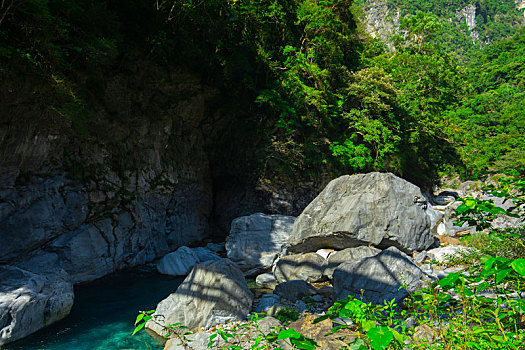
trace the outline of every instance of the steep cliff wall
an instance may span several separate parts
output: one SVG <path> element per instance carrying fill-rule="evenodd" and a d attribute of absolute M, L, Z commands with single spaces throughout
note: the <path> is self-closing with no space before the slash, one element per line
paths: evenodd
<path fill-rule="evenodd" d="M 88 281 L 122 268 L 147 262 L 181 245 L 200 240 L 206 236 L 212 207 L 211 175 L 205 149 L 219 127 L 210 124 L 212 112 L 205 107 L 217 92 L 205 87 L 190 75 L 179 72 L 168 72 L 143 64 L 131 64 L 107 79 L 98 92 L 97 103 L 85 109 L 85 114 L 71 118 L 60 110 L 64 107 L 51 89 L 60 87 L 28 78 L 7 80 L 1 89 L 0 134 L 0 243 L 0 264 L 14 264 L 31 259 L 41 260 L 42 255 L 52 255 L 55 259 L 50 259 L 70 273 L 74 282 Z"/>

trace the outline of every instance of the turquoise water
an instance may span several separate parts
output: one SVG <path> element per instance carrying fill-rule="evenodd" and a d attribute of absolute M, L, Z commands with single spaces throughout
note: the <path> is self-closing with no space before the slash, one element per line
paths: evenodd
<path fill-rule="evenodd" d="M 143 268 L 139 270 L 120 272 L 82 286 L 75 287 L 75 302 L 70 315 L 61 321 L 22 340 L 2 347 L 2 350 L 37 350 L 41 349 L 52 350 L 106 350 L 113 349 L 158 350 L 163 349 L 162 339 L 149 336 L 144 330 L 131 337 L 134 322 L 139 310 L 147 310 L 154 309 L 157 303 L 176 290 L 182 279 L 158 274 L 150 269 Z"/>

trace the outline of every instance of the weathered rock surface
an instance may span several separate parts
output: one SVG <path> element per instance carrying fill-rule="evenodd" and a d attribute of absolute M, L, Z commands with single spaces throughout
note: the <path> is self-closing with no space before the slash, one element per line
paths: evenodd
<path fill-rule="evenodd" d="M 252 215 L 236 218 L 232 223 L 230 233 L 226 241 L 226 248 L 228 258 L 237 263 L 247 274 L 252 275 L 262 271 L 271 267 L 275 259 L 279 256 L 284 255 L 288 246 L 289 235 L 295 218 L 290 216 L 276 215 L 269 215 L 257 213 Z"/>
<path fill-rule="evenodd" d="M 63 270 L 59 270 L 52 274 L 35 273 L 12 266 L 0 266 L 0 346 L 24 337 L 67 316 L 72 308 L 74 296 L 72 284 L 67 279 L 67 275 Z"/>
<path fill-rule="evenodd" d="M 359 246 L 361 247 L 349 248 L 335 252 L 331 254 L 326 261 L 323 273 L 326 276 L 330 279 L 332 278 L 333 272 L 339 265 L 345 262 L 351 262 L 361 260 L 362 258 L 376 255 L 381 252 L 379 249 L 373 247 L 363 246 Z"/>
<path fill-rule="evenodd" d="M 304 297 L 305 296 L 313 294 L 315 292 L 315 288 L 307 282 L 303 280 L 293 280 L 289 281 L 283 282 L 276 286 L 273 293 L 283 298 L 291 301 L 295 301 Z"/>
<path fill-rule="evenodd" d="M 160 273 L 169 275 L 180 276 L 188 274 L 191 269 L 197 264 L 203 262 L 211 260 L 220 260 L 220 257 L 214 254 L 206 248 L 190 248 L 183 246 L 176 250 L 176 251 L 166 255 L 157 263 L 157 269 Z"/>
<path fill-rule="evenodd" d="M 391 247 L 372 257 L 367 257 L 359 261 L 347 262 L 340 265 L 333 273 L 333 282 L 335 298 L 342 299 L 349 295 L 353 295 L 360 298 L 363 289 L 362 301 L 371 302 L 375 304 L 383 304 L 384 301 L 389 301 L 394 298 L 398 301 L 406 297 L 409 292 L 413 292 L 424 286 L 427 276 L 418 266 L 416 266 L 408 256 L 394 247 Z"/>
<path fill-rule="evenodd" d="M 291 250 L 295 252 L 314 251 L 318 249 L 327 247 L 338 249 L 371 244 L 380 248 L 396 246 L 405 251 L 422 250 L 427 248 L 435 242 L 429 230 L 430 221 L 425 211 L 427 207 L 427 201 L 418 187 L 389 173 L 374 173 L 342 176 L 330 182 L 322 192 L 312 201 L 295 222 L 290 236 Z"/>
<path fill-rule="evenodd" d="M 325 260 L 319 255 L 315 253 L 307 253 L 301 254 L 290 255 L 280 258 L 276 263 L 273 270 L 274 276 L 279 283 L 292 280 L 303 280 L 309 282 L 315 282 L 321 280 L 323 277 L 323 273 Z"/>
<path fill-rule="evenodd" d="M 156 319 L 161 325 L 155 323 L 150 320 L 145 326 L 157 333 L 163 335 L 162 325 L 180 323 L 186 326 L 192 331 L 201 328 L 207 329 L 215 325 L 244 319 L 252 309 L 253 295 L 248 287 L 241 270 L 230 259 L 222 259 L 217 261 L 209 261 L 196 265 L 177 290 L 157 305 L 155 315 L 160 318 Z"/>

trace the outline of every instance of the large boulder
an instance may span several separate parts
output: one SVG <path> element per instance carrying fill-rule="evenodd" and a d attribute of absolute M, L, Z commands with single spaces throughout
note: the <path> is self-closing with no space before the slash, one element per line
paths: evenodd
<path fill-rule="evenodd" d="M 359 246 L 361 247 L 349 248 L 330 254 L 325 264 L 323 274 L 330 279 L 332 278 L 333 272 L 339 265 L 343 263 L 348 262 L 358 261 L 366 257 L 377 255 L 381 252 L 379 249 L 373 247 L 363 246 Z"/>
<path fill-rule="evenodd" d="M 427 201 L 418 187 L 390 173 L 374 173 L 342 176 L 330 182 L 320 194 L 312 201 L 295 222 L 290 237 L 291 251 L 296 252 L 314 251 L 320 248 L 329 248 L 339 249 L 371 244 L 383 249 L 393 245 L 406 252 L 417 250 L 424 250 L 435 242 L 430 232 L 430 221 L 425 211 L 427 207 Z"/>
<path fill-rule="evenodd" d="M 202 328 L 208 329 L 215 325 L 245 319 L 251 309 L 253 299 L 253 295 L 249 289 L 242 272 L 230 259 L 222 259 L 217 261 L 209 261 L 196 265 L 176 291 L 158 304 L 154 315 L 155 321 L 149 320 L 146 327 L 161 335 L 164 335 L 163 326 L 176 323 L 181 323 L 193 331 Z"/>
<path fill-rule="evenodd" d="M 157 264 L 157 269 L 160 273 L 169 275 L 180 276 L 188 274 L 191 269 L 197 264 L 203 262 L 211 260 L 220 260 L 220 257 L 213 253 L 209 250 L 201 247 L 197 248 L 191 248 L 184 246 L 171 253 L 164 256 Z"/>
<path fill-rule="evenodd" d="M 269 215 L 258 213 L 252 215 L 237 218 L 232 221 L 230 233 L 226 240 L 227 257 L 238 264 L 242 270 L 246 271 L 246 275 L 252 275 L 270 268 L 276 258 L 285 253 L 288 246 L 289 235 L 296 217 L 279 215 Z"/>
<path fill-rule="evenodd" d="M 315 282 L 320 281 L 323 277 L 323 273 L 325 261 L 321 256 L 316 253 L 305 253 L 301 254 L 289 255 L 279 259 L 276 263 L 273 272 L 276 279 L 279 283 L 294 280 L 303 280 L 309 282 Z"/>
<path fill-rule="evenodd" d="M 374 304 L 381 304 L 394 298 L 398 301 L 404 298 L 409 294 L 424 286 L 428 276 L 405 254 L 394 247 L 391 247 L 372 257 L 367 257 L 357 261 L 352 261 L 341 264 L 333 273 L 333 282 L 335 298 L 339 300 L 351 295 L 361 298 L 365 302 L 370 302 Z"/>
<path fill-rule="evenodd" d="M 34 273 L 17 267 L 4 265 L 0 267 L 0 346 L 18 340 L 67 316 L 72 308 L 74 296 L 72 284 L 66 280 L 68 275 L 63 270 L 50 274 Z"/>

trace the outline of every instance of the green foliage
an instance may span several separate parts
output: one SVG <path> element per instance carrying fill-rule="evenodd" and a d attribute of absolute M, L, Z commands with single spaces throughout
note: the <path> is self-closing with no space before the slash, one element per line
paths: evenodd
<path fill-rule="evenodd" d="M 295 321 L 299 318 L 299 314 L 295 309 L 286 307 L 281 309 L 277 312 L 277 313 L 275 317 L 276 318 L 284 324 L 287 324 L 291 322 Z"/>

